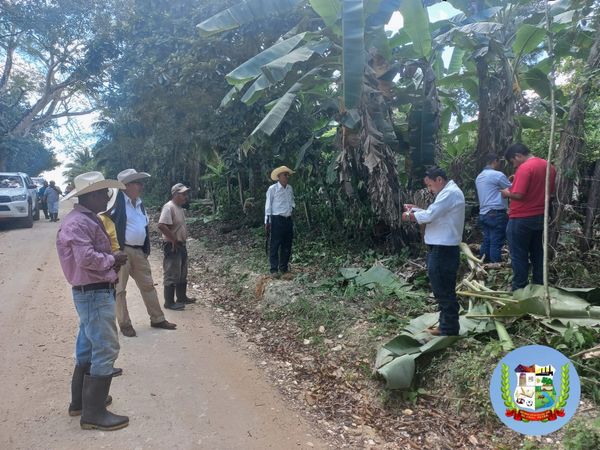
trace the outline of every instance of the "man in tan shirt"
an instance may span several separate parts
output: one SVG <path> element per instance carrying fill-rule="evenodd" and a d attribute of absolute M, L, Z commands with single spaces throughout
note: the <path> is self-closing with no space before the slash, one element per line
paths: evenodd
<path fill-rule="evenodd" d="M 163 236 L 163 248 L 164 294 L 165 302 L 164 307 L 168 309 L 179 309 L 185 304 L 194 303 L 196 299 L 187 297 L 187 286 L 188 258 L 186 246 L 187 234 L 184 211 L 182 207 L 188 200 L 188 194 L 190 189 L 181 183 L 176 183 L 171 189 L 172 199 L 163 206 L 159 220 L 158 226 Z M 177 297 L 177 302 L 175 302 L 175 293 Z"/>

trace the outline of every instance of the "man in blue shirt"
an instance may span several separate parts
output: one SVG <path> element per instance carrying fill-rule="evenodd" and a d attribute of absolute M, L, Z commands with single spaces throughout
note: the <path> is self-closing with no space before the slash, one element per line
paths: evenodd
<path fill-rule="evenodd" d="M 500 191 L 503 189 L 511 187 L 511 183 L 504 173 L 498 170 L 500 166 L 500 161 L 497 155 L 489 154 L 486 159 L 486 166 L 478 176 L 475 182 L 480 205 L 480 210 L 479 223 L 483 232 L 483 242 L 481 246 L 480 255 L 487 262 L 497 263 L 501 261 L 501 251 L 506 239 L 506 229 L 508 221 L 507 208 L 508 207 L 507 200 L 503 198 Z"/>

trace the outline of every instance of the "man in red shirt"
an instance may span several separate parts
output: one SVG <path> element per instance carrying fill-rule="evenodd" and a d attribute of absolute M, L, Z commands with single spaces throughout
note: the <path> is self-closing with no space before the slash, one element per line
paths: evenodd
<path fill-rule="evenodd" d="M 524 144 L 513 144 L 505 151 L 505 158 L 516 168 L 512 187 L 501 190 L 502 196 L 510 199 L 509 218 L 507 229 L 507 235 L 513 271 L 512 290 L 523 288 L 528 284 L 529 271 L 531 266 L 533 284 L 543 284 L 543 231 L 545 192 L 545 180 L 548 161 L 531 155 L 529 149 Z M 551 165 L 550 182 L 550 192 L 554 193 L 556 170 Z"/>

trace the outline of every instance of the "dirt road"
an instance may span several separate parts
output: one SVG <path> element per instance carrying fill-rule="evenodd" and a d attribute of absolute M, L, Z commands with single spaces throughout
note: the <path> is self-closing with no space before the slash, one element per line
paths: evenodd
<path fill-rule="evenodd" d="M 178 331 L 153 330 L 137 289 L 131 282 L 128 293 L 128 304 L 138 338 L 120 337 L 121 351 L 116 366 L 124 369 L 124 375 L 114 379 L 111 390 L 114 400 L 111 410 L 130 417 L 130 427 L 114 432 L 84 431 L 79 428 L 79 418 L 68 417 L 67 410 L 73 362 L 74 342 L 78 325 L 69 287 L 63 277 L 57 258 L 54 241 L 58 225 L 41 219 L 31 230 L 0 226 L 0 376 L 2 404 L 0 408 L 0 449 L 274 449 L 327 448 L 326 444 L 315 435 L 314 428 L 286 406 L 285 402 L 266 380 L 252 360 L 227 339 L 226 332 L 211 323 L 208 313 L 201 304 L 189 307 L 183 312 L 167 312 L 167 318 L 178 324 Z M 160 255 L 155 251 L 151 258 L 155 282 L 161 287 Z M 63 216 L 72 206 L 66 203 L 61 212 Z"/>

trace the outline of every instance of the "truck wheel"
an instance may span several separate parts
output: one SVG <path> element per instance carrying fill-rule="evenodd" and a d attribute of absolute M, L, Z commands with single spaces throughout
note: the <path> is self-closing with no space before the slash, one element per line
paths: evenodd
<path fill-rule="evenodd" d="M 32 208 L 30 205 L 28 211 L 28 216 L 25 218 L 21 219 L 22 221 L 22 226 L 25 228 L 32 228 L 33 226 L 33 213 Z"/>

